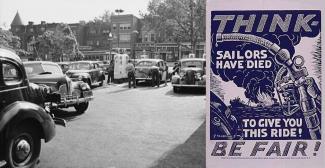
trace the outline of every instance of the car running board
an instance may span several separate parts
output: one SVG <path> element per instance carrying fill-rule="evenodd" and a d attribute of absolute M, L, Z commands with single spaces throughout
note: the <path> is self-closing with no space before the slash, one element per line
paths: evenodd
<path fill-rule="evenodd" d="M 66 127 L 66 121 L 64 119 L 55 117 L 53 119 L 55 123 L 55 124 L 60 125 L 64 127 Z"/>

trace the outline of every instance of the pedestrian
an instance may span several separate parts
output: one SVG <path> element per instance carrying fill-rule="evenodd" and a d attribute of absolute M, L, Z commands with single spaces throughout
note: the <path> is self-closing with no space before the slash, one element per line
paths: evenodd
<path fill-rule="evenodd" d="M 135 72 L 135 68 L 131 61 L 132 60 L 128 60 L 128 64 L 126 66 L 126 71 L 128 75 L 128 85 L 130 89 L 131 87 L 131 80 L 133 83 L 133 87 L 136 88 Z"/>
<path fill-rule="evenodd" d="M 156 86 L 159 87 L 160 83 L 160 78 L 159 69 L 156 67 L 152 67 L 151 73 L 152 79 L 152 87 Z"/>
<path fill-rule="evenodd" d="M 179 67 L 180 67 L 179 63 L 176 62 L 174 65 L 173 69 L 173 73 L 171 74 L 175 75 L 177 72 L 179 75 Z"/>
<path fill-rule="evenodd" d="M 114 62 L 113 58 L 110 62 L 110 63 L 107 70 L 108 71 L 108 75 L 107 84 L 113 83 L 114 79 Z"/>
<path fill-rule="evenodd" d="M 164 86 L 167 86 L 167 81 L 168 71 L 168 67 L 165 62 L 164 65 L 162 76 L 162 80 L 164 81 Z"/>

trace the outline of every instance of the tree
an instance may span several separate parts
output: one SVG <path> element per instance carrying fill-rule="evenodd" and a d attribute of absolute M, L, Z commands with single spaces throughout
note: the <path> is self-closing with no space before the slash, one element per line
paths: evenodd
<path fill-rule="evenodd" d="M 0 27 L 0 46 L 1 48 L 5 48 L 10 49 L 14 51 L 19 55 L 29 54 L 24 50 L 22 49 L 21 48 L 20 38 L 18 36 L 14 36 L 11 31 L 6 30 L 2 30 Z"/>
<path fill-rule="evenodd" d="M 143 15 L 145 22 L 149 24 L 151 28 L 158 32 L 158 37 L 166 39 L 171 39 L 176 42 L 191 41 L 191 49 L 193 53 L 194 53 L 197 42 L 205 40 L 205 0 L 150 0 L 148 6 L 148 13 Z"/>
<path fill-rule="evenodd" d="M 66 24 L 58 24 L 55 30 L 56 31 L 47 31 L 36 39 L 35 42 L 37 56 L 43 59 L 51 59 L 54 61 L 62 61 L 65 57 L 69 60 L 74 60 L 79 59 L 78 57 L 80 56 L 77 41 L 70 27 Z"/>
<path fill-rule="evenodd" d="M 110 24 L 111 22 L 111 16 L 115 14 L 114 13 L 109 11 L 110 10 L 105 10 L 103 14 L 98 17 L 95 17 L 94 21 L 97 22 L 101 21 L 99 22 L 101 22 Z"/>

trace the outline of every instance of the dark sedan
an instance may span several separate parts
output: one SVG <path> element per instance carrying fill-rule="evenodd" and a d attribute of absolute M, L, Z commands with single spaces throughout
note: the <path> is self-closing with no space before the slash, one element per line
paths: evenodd
<path fill-rule="evenodd" d="M 87 83 L 88 83 L 89 86 L 93 86 L 95 84 L 99 84 L 99 86 L 102 86 L 105 79 L 105 74 L 97 62 L 91 61 L 76 61 L 78 62 L 73 62 L 69 64 L 69 70 L 65 73 L 74 81 L 83 81 Z"/>
<path fill-rule="evenodd" d="M 62 70 L 58 64 L 52 62 L 40 61 L 33 61 L 31 62 L 25 62 L 24 64 L 27 76 L 30 82 L 40 85 L 45 85 L 49 86 L 52 92 L 60 93 L 61 97 L 61 101 L 57 103 L 55 107 L 62 108 L 67 108 L 73 105 L 78 113 L 82 113 L 86 111 L 88 107 L 90 100 L 94 98 L 91 90 L 88 84 L 81 81 L 77 82 L 74 82 L 62 72 Z"/>

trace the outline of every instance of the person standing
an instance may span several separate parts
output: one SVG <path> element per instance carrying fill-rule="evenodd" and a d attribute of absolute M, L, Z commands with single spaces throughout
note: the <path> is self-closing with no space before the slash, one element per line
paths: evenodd
<path fill-rule="evenodd" d="M 156 86 L 159 87 L 160 83 L 160 78 L 159 69 L 157 67 L 153 66 L 151 71 L 152 81 L 152 87 Z"/>
<path fill-rule="evenodd" d="M 108 68 L 107 72 L 108 70 L 108 75 L 107 84 L 112 83 L 113 83 L 114 79 L 114 60 L 111 60 L 110 64 L 109 64 Z"/>
<path fill-rule="evenodd" d="M 164 82 L 164 86 L 167 86 L 167 81 L 168 71 L 168 67 L 166 63 L 164 63 L 164 66 L 162 75 L 162 79 Z"/>
<path fill-rule="evenodd" d="M 131 61 L 132 60 L 129 60 L 127 66 L 126 65 L 126 70 L 128 74 L 128 85 L 130 89 L 131 87 L 131 80 L 133 83 L 133 87 L 136 88 L 135 72 L 135 68 Z"/>

